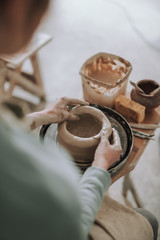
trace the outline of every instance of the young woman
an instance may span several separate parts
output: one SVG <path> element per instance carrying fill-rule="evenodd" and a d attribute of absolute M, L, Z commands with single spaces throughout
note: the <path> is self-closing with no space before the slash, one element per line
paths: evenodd
<path fill-rule="evenodd" d="M 89 167 L 79 182 L 77 178 L 77 169 L 73 168 L 70 157 L 64 152 L 58 152 L 56 146 L 52 149 L 47 149 L 38 143 L 25 133 L 19 130 L 17 126 L 11 127 L 11 124 L 7 124 L 4 107 L 1 107 L 0 116 L 0 239 L 31 240 L 51 239 L 60 240 L 66 239 L 75 240 L 83 240 L 88 238 L 88 234 L 92 226 L 105 193 L 111 183 L 111 178 L 107 170 L 119 157 L 121 152 L 120 142 L 117 132 L 113 130 L 114 142 L 112 146 L 105 136 L 105 131 L 101 137 L 101 141 L 96 151 L 92 167 Z M 24 47 L 28 43 L 32 36 L 48 6 L 49 0 L 0 0 L 0 54 L 12 54 L 17 52 Z M 50 122 L 59 122 L 68 119 L 76 120 L 76 116 L 70 114 L 67 110 L 66 106 L 79 104 L 86 105 L 87 103 L 81 100 L 62 98 L 45 110 L 27 116 L 31 129 Z M 147 234 L 142 234 L 138 233 L 139 237 L 148 235 L 148 239 L 153 239 L 153 233 L 150 224 L 142 217 L 137 214 L 135 219 L 141 219 L 142 225 L 141 229 L 143 233 L 146 227 Z M 105 239 L 117 239 L 114 234 L 105 234 Z M 109 200 L 108 205 L 111 210 L 113 202 Z M 108 217 L 108 221 L 112 224 L 114 220 Z M 132 236 L 135 229 L 131 228 L 130 235 Z M 119 231 L 119 239 L 122 239 Z M 118 204 L 118 208 L 122 208 Z M 104 236 L 100 234 L 98 237 Z"/>

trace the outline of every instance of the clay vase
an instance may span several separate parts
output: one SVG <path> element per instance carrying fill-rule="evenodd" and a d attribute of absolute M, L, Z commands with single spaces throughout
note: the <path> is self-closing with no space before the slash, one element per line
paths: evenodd
<path fill-rule="evenodd" d="M 100 134 L 101 130 L 107 130 L 107 135 L 108 139 L 110 137 L 112 133 L 112 129 L 111 124 L 103 112 L 96 108 L 91 107 L 87 106 L 80 106 L 72 109 L 71 112 L 79 116 L 79 120 L 73 121 L 66 121 L 62 123 L 58 124 L 58 136 L 57 134 L 59 144 L 65 148 L 77 162 L 80 162 L 85 163 L 93 161 L 95 151 L 100 141 Z"/>
<path fill-rule="evenodd" d="M 135 88 L 131 90 L 131 99 L 137 102 L 146 107 L 146 110 L 151 110 L 159 106 L 160 104 L 160 86 L 156 81 L 148 79 L 144 79 L 137 82 L 138 87 L 142 89 L 144 91 L 142 92 L 141 92 Z"/>

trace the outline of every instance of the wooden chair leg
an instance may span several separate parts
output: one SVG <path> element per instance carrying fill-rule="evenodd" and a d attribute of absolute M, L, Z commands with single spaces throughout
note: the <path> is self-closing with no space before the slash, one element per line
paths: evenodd
<path fill-rule="evenodd" d="M 32 58 L 30 58 L 33 69 L 33 75 L 35 80 L 35 84 L 42 88 L 44 92 L 45 92 L 43 83 L 40 70 L 38 56 L 36 52 L 35 54 L 30 57 Z"/>
<path fill-rule="evenodd" d="M 5 81 L 6 83 L 5 78 L 4 76 L 0 76 L 0 94 L 2 97 L 5 93 Z"/>
<path fill-rule="evenodd" d="M 10 80 L 10 85 L 8 91 L 6 93 L 8 97 L 12 97 L 12 95 L 14 88 L 16 85 L 16 81 L 12 80 Z"/>
<path fill-rule="evenodd" d="M 16 85 L 21 87 L 32 94 L 33 94 L 41 98 L 43 98 L 44 94 L 44 91 L 34 83 L 30 82 L 27 78 L 21 75 L 17 72 L 10 69 L 8 69 L 8 71 L 7 75 L 9 79 L 12 79 L 16 80 Z"/>
<path fill-rule="evenodd" d="M 136 203 L 137 207 L 141 207 L 139 208 L 143 207 L 143 206 L 139 197 L 136 190 L 132 180 L 131 179 L 129 174 L 126 174 L 124 177 L 122 192 L 122 194 L 126 199 L 128 190 L 130 190 L 133 196 Z"/>
<path fill-rule="evenodd" d="M 127 195 L 127 193 L 130 187 L 129 184 L 129 174 L 126 174 L 124 177 L 122 189 L 122 194 L 125 198 Z"/>

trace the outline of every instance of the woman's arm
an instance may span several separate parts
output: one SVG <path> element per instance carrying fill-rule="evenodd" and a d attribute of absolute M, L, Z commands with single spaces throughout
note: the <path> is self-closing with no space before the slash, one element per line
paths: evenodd
<path fill-rule="evenodd" d="M 107 170 L 113 163 L 119 159 L 121 152 L 121 146 L 119 137 L 117 132 L 113 129 L 113 144 L 110 144 L 107 138 L 106 137 L 104 131 L 101 135 L 101 141 L 96 151 L 92 167 L 88 168 L 86 172 L 84 174 L 80 182 L 80 190 L 81 212 L 81 220 L 83 232 L 85 235 L 86 238 L 91 228 L 95 218 L 98 210 L 101 204 L 103 197 L 104 194 L 109 187 L 111 183 L 111 179 L 110 175 L 107 171 Z"/>
<path fill-rule="evenodd" d="M 109 173 L 105 170 L 101 168 L 93 167 L 91 167 L 87 169 L 80 182 L 80 190 L 79 188 L 80 194 L 81 214 L 81 224 L 83 233 L 85 238 L 86 238 L 94 222 L 97 213 L 102 201 L 104 193 L 107 191 L 111 183 L 111 178 Z"/>
<path fill-rule="evenodd" d="M 39 112 L 35 112 L 27 115 L 26 117 L 28 128 L 31 130 L 33 130 L 38 127 L 42 125 L 46 125 L 52 123 L 58 123 L 67 120 L 78 120 L 79 118 L 75 115 L 70 112 L 68 108 L 70 106 L 83 105 L 87 105 L 89 104 L 85 101 L 77 99 L 63 97 L 59 99 L 58 99 L 43 110 Z"/>

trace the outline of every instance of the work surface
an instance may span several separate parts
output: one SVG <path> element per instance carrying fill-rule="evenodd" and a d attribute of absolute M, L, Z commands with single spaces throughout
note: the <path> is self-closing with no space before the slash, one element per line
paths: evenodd
<path fill-rule="evenodd" d="M 116 175 L 113 177 L 112 182 L 112 183 L 118 179 L 122 176 L 126 174 L 132 170 L 134 169 L 134 168 L 137 164 L 140 159 L 140 158 L 144 151 L 149 141 L 153 141 L 151 140 L 143 139 L 135 136 L 133 142 L 133 148 L 127 161 L 125 165 L 121 171 Z M 145 119 L 143 123 L 158 124 L 160 121 L 160 107 L 159 107 L 154 110 L 146 113 L 146 115 Z M 150 133 L 150 134 L 155 132 L 155 130 L 144 130 L 136 129 L 138 130 L 146 133 Z M 153 138 L 154 140 L 154 137 Z"/>

